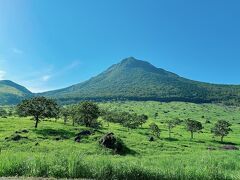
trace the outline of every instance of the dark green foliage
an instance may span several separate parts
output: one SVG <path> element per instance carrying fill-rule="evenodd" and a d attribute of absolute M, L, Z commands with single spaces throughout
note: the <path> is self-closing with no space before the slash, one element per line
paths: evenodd
<path fill-rule="evenodd" d="M 228 121 L 223 120 L 219 120 L 211 130 L 212 133 L 216 136 L 220 136 L 221 138 L 221 142 L 223 142 L 223 138 L 228 135 L 230 131 L 232 131 L 231 127 L 230 129 L 231 125 Z"/>
<path fill-rule="evenodd" d="M 73 108 L 74 113 L 73 114 L 74 120 L 76 123 L 85 125 L 87 127 L 96 127 L 100 124 L 97 122 L 98 116 L 99 118 L 100 113 L 98 105 L 92 102 L 84 101 L 86 102 L 82 102 Z"/>
<path fill-rule="evenodd" d="M 8 114 L 6 110 L 2 108 L 0 108 L 0 116 L 2 117 L 6 117 Z"/>
<path fill-rule="evenodd" d="M 138 118 L 137 114 L 130 114 L 130 113 L 124 118 L 126 118 L 122 124 L 123 126 L 128 128 L 129 129 L 134 129 L 138 128 L 141 124 L 141 123 Z"/>
<path fill-rule="evenodd" d="M 146 123 L 148 119 L 148 116 L 143 114 L 138 116 L 138 120 L 141 127 L 144 123 Z"/>
<path fill-rule="evenodd" d="M 72 125 L 75 126 L 76 117 L 77 115 L 76 116 L 77 108 L 78 105 L 70 105 L 66 107 L 66 112 L 72 121 Z"/>
<path fill-rule="evenodd" d="M 186 127 L 187 131 L 190 131 L 191 133 L 191 139 L 193 139 L 193 133 L 196 132 L 197 132 L 203 129 L 202 123 L 198 121 L 189 119 L 187 120 L 186 121 Z"/>
<path fill-rule="evenodd" d="M 157 124 L 153 123 L 150 124 L 150 129 L 153 135 L 159 138 L 160 136 L 160 132 L 161 132 Z"/>
<path fill-rule="evenodd" d="M 153 66 L 148 62 L 137 60 L 131 57 L 124 60 L 120 63 L 112 66 L 102 73 L 95 77 L 94 77 L 87 81 L 67 88 L 45 93 L 42 95 L 56 98 L 63 103 L 71 103 L 83 100 L 105 101 L 108 100 L 144 100 L 166 101 L 166 102 L 173 101 L 182 101 L 199 103 L 208 102 L 223 102 L 227 104 L 238 104 L 240 101 L 240 86 L 226 85 L 218 85 L 194 81 L 183 78 L 175 74 Z"/>
<path fill-rule="evenodd" d="M 40 119 L 49 118 L 57 118 L 60 110 L 58 105 L 54 100 L 45 98 L 46 97 L 35 97 L 28 100 L 23 100 L 17 107 L 17 111 L 20 116 L 33 116 L 35 121 L 36 121 L 35 126 L 36 129 L 40 120 Z"/>
<path fill-rule="evenodd" d="M 63 107 L 60 109 L 60 114 L 63 118 L 64 120 L 64 124 L 66 124 L 70 115 L 70 113 L 71 113 L 69 108 Z"/>
<path fill-rule="evenodd" d="M 143 115 L 137 115 L 136 113 L 120 112 L 106 111 L 103 116 L 103 119 L 107 121 L 108 122 L 119 123 L 125 127 L 127 127 L 129 129 L 135 129 L 137 128 L 146 122 L 148 118 L 147 116 L 142 114 Z"/>

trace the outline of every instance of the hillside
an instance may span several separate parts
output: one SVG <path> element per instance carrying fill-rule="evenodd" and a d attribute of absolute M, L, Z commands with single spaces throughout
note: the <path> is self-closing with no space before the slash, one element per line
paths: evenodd
<path fill-rule="evenodd" d="M 239 180 L 240 174 L 240 160 L 239 162 L 240 150 L 226 149 L 230 147 L 239 149 L 240 145 L 239 133 L 240 121 L 239 107 L 228 107 L 220 105 L 208 104 L 197 104 L 177 102 L 166 103 L 156 102 L 132 102 L 97 103 L 100 108 L 115 111 L 121 111 L 142 114 L 146 114 L 149 118 L 143 126 L 136 129 L 129 130 L 118 123 L 108 123 L 104 118 L 100 117 L 99 120 L 102 124 L 102 128 L 98 129 L 91 135 L 82 136 L 80 142 L 75 142 L 75 139 L 79 132 L 90 129 L 80 125 L 72 126 L 72 120 L 68 119 L 67 124 L 64 125 L 64 120 L 62 116 L 57 121 L 49 119 L 40 122 L 38 129 L 34 128 L 34 121 L 29 117 L 18 117 L 10 116 L 7 118 L 0 118 L 0 145 L 1 149 L 0 158 L 0 177 L 13 177 L 23 179 L 35 177 L 42 177 L 52 179 L 86 179 L 109 180 L 160 180 Z M 194 139 L 190 141 L 190 133 L 186 130 L 184 122 L 172 129 L 171 138 L 169 136 L 166 121 L 176 117 L 182 120 L 184 120 L 190 117 L 197 120 L 203 124 L 204 128 L 200 133 L 194 133 Z M 102 136 L 112 131 L 125 145 L 129 150 L 125 155 L 116 155 L 110 150 L 99 145 L 99 141 Z M 233 131 L 224 139 L 224 143 L 219 142 L 220 137 L 213 137 L 211 133 L 211 129 L 218 119 L 225 119 L 231 122 Z M 160 137 L 154 137 L 154 141 L 149 141 L 149 138 L 153 135 L 148 126 L 153 122 L 157 124 L 161 130 Z"/>
<path fill-rule="evenodd" d="M 13 82 L 8 80 L 1 80 L 0 83 L 0 105 L 4 105 L 15 104 L 17 103 L 21 100 L 27 97 L 32 95 L 32 93 L 24 87 Z"/>
<path fill-rule="evenodd" d="M 92 78 L 89 80 L 79 84 L 74 85 L 70 87 L 54 91 L 52 91 L 41 94 L 42 95 L 54 98 L 66 103 L 76 102 L 80 100 L 95 100 L 99 101 L 106 100 L 143 100 L 172 101 L 182 101 L 199 103 L 212 102 L 224 102 L 228 104 L 235 104 L 240 102 L 240 86 L 230 85 L 218 85 L 194 81 L 184 78 L 160 68 L 154 66 L 147 62 L 130 57 L 121 61 L 121 62 L 112 66 L 102 73 L 97 76 Z"/>

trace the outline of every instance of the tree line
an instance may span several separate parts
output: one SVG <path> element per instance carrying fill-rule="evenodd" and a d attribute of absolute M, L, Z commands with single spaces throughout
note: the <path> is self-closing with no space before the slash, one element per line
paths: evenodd
<path fill-rule="evenodd" d="M 125 127 L 129 130 L 138 128 L 148 121 L 148 116 L 143 114 L 139 115 L 135 113 L 123 112 L 119 112 L 100 109 L 97 104 L 93 102 L 87 101 L 82 102 L 78 104 L 60 107 L 54 100 L 43 97 L 34 97 L 28 100 L 24 100 L 19 104 L 17 106 L 17 114 L 24 117 L 28 116 L 32 116 L 35 121 L 35 128 L 37 128 L 40 121 L 45 118 L 53 118 L 57 119 L 62 117 L 65 125 L 70 119 L 72 121 L 72 125 L 75 126 L 76 124 L 81 125 L 85 125 L 86 127 L 97 128 L 103 125 L 97 120 L 100 116 L 107 122 L 109 127 L 109 123 L 118 123 Z M 220 136 L 221 142 L 223 142 L 224 137 L 228 135 L 232 130 L 231 125 L 228 121 L 220 120 L 211 128 L 211 132 L 216 136 Z M 194 137 L 194 133 L 201 131 L 204 128 L 201 122 L 190 119 L 186 119 L 185 124 L 186 130 L 190 132 L 191 138 L 192 140 Z M 183 120 L 175 119 L 166 121 L 166 126 L 168 130 L 168 135 L 171 139 L 172 130 L 178 125 L 182 124 Z M 154 136 L 160 137 L 161 130 L 156 123 L 151 123 L 149 128 Z M 0 115 L 4 112 L 0 110 Z"/>

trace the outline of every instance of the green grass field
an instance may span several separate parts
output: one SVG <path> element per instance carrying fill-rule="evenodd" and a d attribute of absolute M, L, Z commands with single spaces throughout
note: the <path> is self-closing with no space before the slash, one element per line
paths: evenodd
<path fill-rule="evenodd" d="M 84 138 L 80 143 L 74 141 L 75 135 L 86 128 L 82 126 L 77 126 L 73 127 L 69 121 L 67 125 L 63 125 L 63 120 L 49 120 L 41 121 L 37 129 L 34 128 L 34 121 L 30 118 L 9 117 L 0 119 L 0 177 L 11 177 L 15 176 L 28 177 L 82 178 L 107 179 L 171 179 L 175 180 L 180 179 L 197 179 L 202 180 L 209 179 L 240 179 L 240 152 L 237 150 L 226 150 L 221 147 L 230 144 L 236 147 L 240 146 L 240 108 L 209 104 L 198 104 L 174 102 L 170 103 L 148 102 L 117 102 L 113 103 L 99 103 L 100 108 L 133 112 L 148 115 L 149 119 L 141 128 L 130 130 L 118 124 L 110 123 L 109 125 L 101 118 L 99 118 L 103 125 L 101 129 L 94 134 Z M 172 139 L 168 139 L 168 132 L 166 127 L 165 120 L 177 118 L 184 120 L 189 118 L 201 121 L 204 127 L 201 133 L 195 133 L 194 140 L 190 140 L 190 133 L 185 130 L 184 124 L 180 125 L 173 129 Z M 118 137 L 122 139 L 124 143 L 130 150 L 128 154 L 122 156 L 113 154 L 112 151 L 100 147 L 98 141 L 106 132 L 112 132 Z M 211 128 L 217 120 L 226 120 L 232 123 L 232 127 L 233 131 L 224 139 L 224 143 L 220 143 L 218 138 L 214 138 L 210 131 Z M 160 138 L 152 142 L 148 141 L 151 134 L 149 124 L 153 122 L 157 123 L 161 130 Z M 24 138 L 18 141 L 9 140 L 4 138 L 11 137 L 17 131 L 23 130 L 28 130 L 27 134 L 23 132 L 19 133 Z M 210 124 L 205 122 L 210 120 Z"/>

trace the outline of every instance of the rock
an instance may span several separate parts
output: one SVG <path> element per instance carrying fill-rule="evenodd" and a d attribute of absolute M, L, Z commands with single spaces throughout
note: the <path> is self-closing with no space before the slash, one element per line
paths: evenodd
<path fill-rule="evenodd" d="M 150 142 L 154 141 L 154 137 L 151 136 L 149 139 Z"/>
<path fill-rule="evenodd" d="M 11 139 L 14 141 L 19 141 L 22 137 L 19 135 L 15 135 L 14 137 L 13 135 Z"/>
<path fill-rule="evenodd" d="M 92 132 L 88 130 L 83 130 L 85 131 L 81 131 L 81 132 L 76 135 L 78 136 L 87 136 L 92 134 Z"/>
<path fill-rule="evenodd" d="M 25 129 L 21 131 L 23 132 L 21 133 L 28 133 L 29 131 Z"/>
<path fill-rule="evenodd" d="M 110 132 L 112 133 L 108 133 L 101 138 L 99 142 L 101 145 L 107 148 L 113 149 L 116 147 L 114 146 L 116 142 L 116 138 L 114 137 L 114 133 Z"/>
<path fill-rule="evenodd" d="M 128 151 L 130 150 L 128 149 L 120 138 L 117 138 L 113 135 L 115 134 L 111 132 L 106 134 L 99 140 L 99 144 L 104 147 L 110 149 L 112 149 L 114 153 L 119 154 L 124 154 Z"/>
<path fill-rule="evenodd" d="M 24 133 L 28 133 L 29 131 L 25 129 L 23 130 L 14 132 L 18 134 Z"/>
<path fill-rule="evenodd" d="M 6 137 L 5 140 L 7 140 L 12 141 L 10 140 L 14 141 L 18 141 L 22 139 L 28 139 L 28 137 L 24 137 L 18 134 L 15 134 L 10 137 Z"/>
<path fill-rule="evenodd" d="M 114 153 L 119 154 L 123 154 L 126 147 L 125 148 L 124 144 L 121 139 L 117 138 L 116 141 L 114 151 Z"/>
<path fill-rule="evenodd" d="M 74 141 L 79 143 L 81 140 L 83 136 L 88 136 L 94 133 L 90 132 L 92 131 L 86 130 L 81 131 L 80 133 L 76 134 L 76 136 L 74 140 Z"/>
<path fill-rule="evenodd" d="M 55 140 L 57 141 L 61 140 L 61 137 L 56 137 Z"/>
<path fill-rule="evenodd" d="M 76 136 L 78 137 L 75 137 L 74 141 L 79 143 L 81 139 L 81 136 Z"/>

